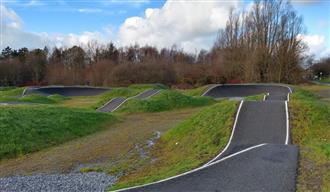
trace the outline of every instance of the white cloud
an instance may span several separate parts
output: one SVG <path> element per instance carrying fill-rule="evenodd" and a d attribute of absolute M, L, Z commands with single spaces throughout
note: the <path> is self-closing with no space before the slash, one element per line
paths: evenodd
<path fill-rule="evenodd" d="M 105 5 L 118 4 L 123 4 L 137 8 L 141 7 L 143 4 L 147 4 L 150 3 L 150 0 L 106 0 L 101 2 Z"/>
<path fill-rule="evenodd" d="M 20 29 L 21 28 L 23 23 L 19 16 L 12 10 L 11 9 L 7 9 L 4 5 L 0 5 L 1 12 L 1 16 L 2 16 L 0 19 L 1 19 L 2 25 L 7 25 L 16 28 Z"/>
<path fill-rule="evenodd" d="M 23 23 L 21 19 L 13 10 L 1 5 L 0 9 L 1 8 L 3 16 L 1 19 L 2 24 L 1 29 L 2 32 L 1 36 L 2 43 L 1 41 L 0 50 L 7 46 L 12 47 L 16 49 L 23 47 L 34 48 L 42 48 L 46 46 L 70 47 L 74 45 L 87 45 L 88 42 L 92 41 L 105 42 L 109 42 L 112 34 L 112 30 L 110 27 L 106 28 L 101 32 L 96 31 L 92 32 L 86 31 L 79 34 L 58 34 L 40 33 L 28 32 L 24 30 Z"/>
<path fill-rule="evenodd" d="M 330 47 L 329 43 L 326 42 L 326 38 L 324 36 L 315 34 L 313 35 L 298 35 L 297 39 L 298 38 L 303 40 L 302 41 L 308 46 L 307 54 L 314 55 L 315 55 L 315 58 L 318 59 L 322 57 L 329 56 L 330 54 Z"/>
<path fill-rule="evenodd" d="M 17 49 L 24 46 L 30 48 L 43 48 L 45 45 L 50 46 L 59 46 L 69 47 L 75 45 L 85 45 L 90 41 L 97 41 L 101 43 L 105 43 L 116 40 L 119 45 L 132 45 L 136 43 L 143 45 L 147 44 L 155 46 L 159 48 L 166 47 L 170 47 L 175 44 L 179 47 L 191 53 L 195 53 L 201 49 L 209 49 L 212 45 L 219 29 L 224 27 L 227 20 L 230 7 L 242 5 L 240 2 L 226 1 L 185 1 L 167 1 L 162 8 L 146 8 L 144 17 L 133 17 L 127 18 L 123 24 L 119 27 L 118 34 L 114 34 L 115 28 L 111 27 L 107 27 L 99 31 L 85 31 L 78 34 L 42 33 L 27 32 L 24 28 L 24 22 L 13 10 L 1 5 L 2 15 L 1 21 L 2 23 L 2 42 L 0 49 L 9 46 Z M 325 36 L 315 34 L 313 35 L 298 35 L 309 47 L 308 54 L 313 54 L 318 58 L 329 55 L 330 53 L 330 44 Z M 96 12 L 99 11 L 88 8 L 77 10 L 86 13 Z"/>
<path fill-rule="evenodd" d="M 322 0 L 291 0 L 291 3 L 295 4 L 306 5 L 310 5 L 314 4 L 321 3 Z"/>
<path fill-rule="evenodd" d="M 120 28 L 118 33 L 119 41 L 122 45 L 129 45 L 137 43 L 141 45 L 153 45 L 159 47 L 170 47 L 174 44 L 188 51 L 193 51 L 212 46 L 209 44 L 206 47 L 204 40 L 208 43 L 211 36 L 215 35 L 219 29 L 225 26 L 228 16 L 230 8 L 239 6 L 240 1 L 234 1 L 167 1 L 161 9 L 153 9 L 149 8 L 145 10 L 145 17 L 133 17 L 127 18 Z"/>
<path fill-rule="evenodd" d="M 98 13 L 102 12 L 102 9 L 88 8 L 83 8 L 76 10 L 81 13 Z"/>
<path fill-rule="evenodd" d="M 45 5 L 43 3 L 38 0 L 32 0 L 27 3 L 23 4 L 25 6 L 36 6 Z"/>

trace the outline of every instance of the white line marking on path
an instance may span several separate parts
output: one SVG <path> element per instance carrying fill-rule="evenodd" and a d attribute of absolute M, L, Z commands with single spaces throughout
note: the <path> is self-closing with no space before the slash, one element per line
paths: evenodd
<path fill-rule="evenodd" d="M 27 86 L 23 91 L 21 97 L 24 97 L 26 92 L 28 88 Z"/>
<path fill-rule="evenodd" d="M 184 173 L 174 176 L 158 181 L 146 184 L 131 187 L 117 190 L 114 191 L 117 192 L 133 189 L 142 187 L 159 183 L 163 182 L 183 176 L 203 169 L 226 160 L 237 155 L 262 146 L 267 145 L 266 143 L 261 144 L 250 147 L 230 155 L 223 158 L 214 162 L 211 162 L 214 160 L 224 153 L 228 147 L 231 141 L 234 134 L 235 129 L 237 121 L 241 107 L 244 101 L 242 100 L 240 104 L 239 108 L 237 112 L 233 128 L 230 139 L 225 148 L 222 152 L 213 159 L 204 165 L 200 167 Z M 289 101 L 285 101 L 286 115 L 287 122 L 286 123 L 287 130 L 286 131 L 286 139 L 285 144 L 288 145 L 289 135 L 289 122 L 288 107 L 287 102 Z M 204 96 L 211 90 L 216 87 L 220 86 L 222 86 L 218 84 L 211 87 L 201 95 Z M 280 86 L 285 87 L 289 89 L 290 93 L 292 93 L 292 89 L 288 86 L 284 85 L 273 85 L 273 86 Z M 266 86 L 268 85 L 272 86 L 272 85 L 273 84 L 258 84 Z M 244 84 L 247 85 L 259 85 L 257 84 Z M 235 84 L 225 84 L 228 85 L 237 85 Z M 287 99 L 289 100 L 289 93 Z"/>
<path fill-rule="evenodd" d="M 108 112 L 112 112 L 116 110 L 122 105 L 128 101 L 130 99 L 134 97 L 129 97 L 131 98 L 127 98 L 122 102 L 114 109 Z"/>
<path fill-rule="evenodd" d="M 289 143 L 289 131 L 290 133 L 289 128 L 289 121 L 288 106 L 288 101 L 285 101 L 285 105 L 286 115 L 286 137 L 285 144 L 288 145 Z"/>
<path fill-rule="evenodd" d="M 143 91 L 140 93 L 134 96 L 127 98 L 122 102 L 114 109 L 108 112 L 112 112 L 118 109 L 118 108 L 129 100 L 137 97 L 148 91 L 150 91 L 150 89 Z M 106 103 L 102 106 L 97 109 L 98 110 L 104 107 L 114 100 L 115 99 L 117 98 L 114 98 L 112 99 Z M 148 98 L 153 96 L 161 91 L 162 90 L 158 90 L 158 91 L 147 97 Z"/>
<path fill-rule="evenodd" d="M 112 112 L 118 109 L 118 108 L 129 100 L 137 97 L 140 95 L 141 95 L 146 92 L 151 90 L 149 89 L 150 90 L 146 90 L 134 96 L 127 98 L 114 109 L 111 111 L 109 112 Z M 149 97 L 153 96 L 154 95 L 159 92 L 160 91 L 156 92 L 157 93 L 153 94 L 150 96 Z"/>
<path fill-rule="evenodd" d="M 218 84 L 214 84 L 216 85 L 213 85 L 206 90 L 201 96 L 205 96 L 209 91 L 218 86 L 221 86 Z"/>
<path fill-rule="evenodd" d="M 103 105 L 97 109 L 97 111 L 101 109 L 107 105 L 115 99 L 117 98 L 113 98 L 107 102 Z"/>
<path fill-rule="evenodd" d="M 269 96 L 269 92 L 265 94 L 263 100 L 264 101 L 265 101 L 267 96 Z"/>
<path fill-rule="evenodd" d="M 204 96 L 210 91 L 214 88 L 218 87 L 219 86 L 232 86 L 247 85 L 265 86 L 277 86 L 284 87 L 288 89 L 290 93 L 293 93 L 291 87 L 287 86 L 288 85 L 278 84 L 258 84 L 250 83 L 247 83 L 243 84 L 216 84 L 212 86 L 203 93 L 202 96 Z"/>
<path fill-rule="evenodd" d="M 157 90 L 156 92 L 152 94 L 145 98 L 144 99 L 150 98 L 151 97 L 159 93 L 161 90 Z"/>
<path fill-rule="evenodd" d="M 186 175 L 200 170 L 204 169 L 208 167 L 226 160 L 243 153 L 251 150 L 257 148 L 267 145 L 267 143 L 262 143 L 264 144 L 259 144 L 245 149 L 237 152 L 228 156 L 225 157 L 221 159 L 211 163 L 206 166 L 202 166 L 187 172 L 174 176 L 161 180 L 154 182 L 146 184 L 130 187 L 122 189 L 116 190 L 114 190 L 114 192 L 118 192 L 127 190 L 134 189 L 151 185 L 164 182 L 170 180 Z"/>
<path fill-rule="evenodd" d="M 220 153 L 215 157 L 211 160 L 202 166 L 206 166 L 211 163 L 218 158 L 227 150 L 230 145 L 233 138 L 236 127 L 237 122 L 240 112 L 241 108 L 243 104 L 244 100 L 243 99 L 240 103 L 240 104 L 237 111 L 235 119 L 232 130 L 230 138 L 227 144 L 224 149 L 223 149 L 221 153 Z"/>

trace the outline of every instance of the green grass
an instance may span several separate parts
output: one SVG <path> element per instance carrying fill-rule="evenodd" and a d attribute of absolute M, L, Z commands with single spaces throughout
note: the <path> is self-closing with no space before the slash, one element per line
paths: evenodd
<path fill-rule="evenodd" d="M 115 120 L 114 116 L 107 114 L 86 110 L 74 109 L 46 106 L 7 106 L 5 107 L 0 107 L 0 159 L 14 157 L 36 151 L 65 142 L 76 138 L 84 136 L 103 129 L 105 124 L 113 123 Z"/>
<path fill-rule="evenodd" d="M 11 88 L 0 91 L 0 102 L 26 102 L 30 103 L 49 104 L 55 104 L 63 101 L 68 99 L 68 98 L 58 95 L 44 96 L 37 94 L 25 95 L 27 96 L 21 97 L 21 96 L 25 88 L 24 87 L 18 88 L 12 88 L 11 86 Z"/>
<path fill-rule="evenodd" d="M 151 182 L 166 178 L 177 174 L 182 173 L 200 166 L 216 156 L 225 146 L 229 139 L 238 102 L 234 101 L 223 100 L 216 104 L 205 108 L 195 115 L 191 117 L 164 133 L 150 151 L 150 159 L 153 159 L 152 163 L 144 163 L 137 160 L 134 162 L 143 164 L 140 168 L 136 168 L 125 174 L 111 189 L 117 189 Z M 130 163 L 123 163 L 124 168 Z"/>
<path fill-rule="evenodd" d="M 191 96 L 200 96 L 206 91 L 209 86 L 207 85 L 204 86 L 192 89 L 183 89 L 178 91 L 186 95 Z"/>
<path fill-rule="evenodd" d="M 326 78 L 322 78 L 319 82 L 326 83 L 330 83 L 330 77 Z"/>
<path fill-rule="evenodd" d="M 128 88 L 137 89 L 168 89 L 168 87 L 162 84 L 158 83 L 154 84 L 133 84 L 128 87 Z"/>
<path fill-rule="evenodd" d="M 138 88 L 114 88 L 107 92 L 101 95 L 100 94 L 99 101 L 92 107 L 95 109 L 100 107 L 110 100 L 117 97 L 122 97 L 126 98 L 134 96 L 149 88 L 141 87 Z"/>
<path fill-rule="evenodd" d="M 1 87 L 0 85 L 0 91 L 7 91 L 13 89 L 17 88 L 15 87 L 10 86 L 6 87 Z"/>
<path fill-rule="evenodd" d="M 319 98 L 311 92 L 297 87 L 294 93 L 290 97 L 289 108 L 290 106 L 290 125 L 292 133 L 293 144 L 300 146 L 300 156 L 298 176 L 297 191 L 330 191 L 330 172 L 329 170 L 330 154 L 330 110 L 329 106 L 319 100 Z"/>
<path fill-rule="evenodd" d="M 58 103 L 58 106 L 68 107 L 73 108 L 79 108 L 92 109 L 94 110 L 99 105 L 101 105 L 97 102 L 99 102 L 102 95 L 97 95 L 93 96 L 78 96 L 70 97 L 69 99 L 63 100 L 62 101 Z"/>
<path fill-rule="evenodd" d="M 54 104 L 59 103 L 65 100 L 68 100 L 69 98 L 59 95 L 41 96 L 43 95 L 36 94 L 33 94 L 22 97 L 12 97 L 8 96 L 0 97 L 0 101 L 3 102 L 8 102 L 12 101 L 17 102 L 22 102 L 42 104 Z"/>
<path fill-rule="evenodd" d="M 0 98 L 3 97 L 16 97 L 21 96 L 25 88 L 23 87 L 19 88 L 15 88 L 11 87 L 9 88 L 4 88 L 0 89 Z"/>
<path fill-rule="evenodd" d="M 182 108 L 189 107 L 194 107 L 203 106 L 214 103 L 214 99 L 207 97 L 194 97 L 185 95 L 177 91 L 171 90 L 164 90 L 162 91 L 156 95 L 146 100 L 142 100 L 132 99 L 125 103 L 118 111 L 119 112 L 126 112 L 130 113 L 137 112 L 157 112 Z"/>
<path fill-rule="evenodd" d="M 262 101 L 264 97 L 265 94 L 257 94 L 259 95 L 254 95 L 245 97 L 245 100 L 248 101 Z"/>

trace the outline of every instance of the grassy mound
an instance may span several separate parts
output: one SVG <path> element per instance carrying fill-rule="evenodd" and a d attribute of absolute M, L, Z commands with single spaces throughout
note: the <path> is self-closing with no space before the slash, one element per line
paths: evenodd
<path fill-rule="evenodd" d="M 55 104 L 69 99 L 70 98 L 59 95 L 55 95 L 45 96 L 37 94 L 32 94 L 22 97 L 12 97 L 8 96 L 0 97 L 0 101 L 3 102 L 12 102 L 10 101 L 19 102 L 37 103 L 40 104 Z"/>
<path fill-rule="evenodd" d="M 192 89 L 186 89 L 178 90 L 182 93 L 189 96 L 201 96 L 209 87 L 209 85 L 206 85 L 204 86 Z"/>
<path fill-rule="evenodd" d="M 13 89 L 17 88 L 15 87 L 10 86 L 2 87 L 0 86 L 0 91 L 7 91 Z"/>
<path fill-rule="evenodd" d="M 177 91 L 169 90 L 163 90 L 158 94 L 146 100 L 140 100 L 134 99 L 130 100 L 123 105 L 119 110 L 119 112 L 156 112 L 170 110 L 187 107 L 194 107 L 207 105 L 212 103 L 215 101 L 211 98 L 207 97 L 194 97 L 185 95 Z"/>
<path fill-rule="evenodd" d="M 0 107 L 0 159 L 13 157 L 36 151 L 68 141 L 79 137 L 87 135 L 100 130 L 103 128 L 105 123 L 109 124 L 115 121 L 115 117 L 109 114 L 99 113 L 87 110 L 83 110 L 44 106 L 12 106 L 10 107 Z"/>
<path fill-rule="evenodd" d="M 132 170 L 124 175 L 114 187 L 112 188 L 115 189 L 152 182 L 185 172 L 192 169 L 200 166 L 217 155 L 225 146 L 229 139 L 238 102 L 234 101 L 223 100 L 221 102 L 204 109 L 195 115 L 179 124 L 162 135 L 150 152 L 150 162 L 139 168 Z"/>
<path fill-rule="evenodd" d="M 65 100 L 69 99 L 69 98 L 59 95 L 41 96 L 43 95 L 34 94 L 30 94 L 32 95 L 29 95 L 22 97 L 19 101 L 35 103 L 46 104 L 55 104 Z"/>
<path fill-rule="evenodd" d="M 154 84 L 134 84 L 129 86 L 129 88 L 136 89 L 167 89 L 169 88 L 165 85 L 158 83 Z"/>
<path fill-rule="evenodd" d="M 262 93 L 264 94 L 253 95 L 245 97 L 245 100 L 248 101 L 262 101 L 266 93 Z"/>
<path fill-rule="evenodd" d="M 330 158 L 330 136 L 329 132 L 330 128 L 330 108 L 326 104 L 322 102 L 311 92 L 299 88 L 291 95 L 289 104 L 290 110 L 290 125 L 292 133 L 293 144 L 299 145 L 300 149 L 300 166 L 299 164 L 297 191 L 330 191 L 330 182 L 329 184 L 330 176 L 329 166 Z"/>
<path fill-rule="evenodd" d="M 0 89 L 0 98 L 3 97 L 16 97 L 21 96 L 25 88 L 24 87 L 18 88 L 10 87 L 8 88 L 9 87 Z"/>
<path fill-rule="evenodd" d="M 143 88 L 114 88 L 109 91 L 103 94 L 99 97 L 99 101 L 92 107 L 95 108 L 95 109 L 100 107 L 110 100 L 117 97 L 122 97 L 126 98 L 134 96 L 140 93 L 145 90 L 147 89 Z"/>

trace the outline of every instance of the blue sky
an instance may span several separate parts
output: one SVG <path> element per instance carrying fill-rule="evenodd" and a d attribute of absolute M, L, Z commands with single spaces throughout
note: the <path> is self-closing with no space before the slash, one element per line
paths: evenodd
<path fill-rule="evenodd" d="M 126 1 L 120 2 L 122 1 L 113 2 L 105 0 L 97 1 L 78 0 L 64 1 L 49 0 L 37 1 L 31 1 L 34 2 L 39 2 L 34 5 L 29 5 L 30 0 L 12 1 L 8 0 L 6 4 L 9 8 L 11 8 L 22 18 L 24 18 L 24 22 L 26 26 L 26 30 L 40 32 L 78 33 L 84 31 L 99 31 L 108 26 L 112 26 L 117 27 L 124 22 L 126 18 L 134 16 L 143 16 L 145 8 L 154 8 L 161 7 L 165 1 Z"/>
<path fill-rule="evenodd" d="M 148 0 L 127 1 L 113 0 L 96 0 L 92 1 L 80 0 L 2 0 L 2 20 L 4 20 L 2 27 L 3 35 L 2 47 L 9 44 L 15 47 L 25 46 L 30 47 L 37 47 L 46 44 L 61 46 L 70 46 L 74 44 L 83 44 L 90 40 L 95 39 L 102 43 L 112 41 L 120 45 L 139 43 L 152 44 L 159 47 L 168 47 L 175 43 L 187 51 L 195 52 L 202 48 L 207 49 L 211 47 L 218 29 L 223 27 L 229 10 L 233 6 L 239 8 L 247 6 L 252 1 L 232 1 L 224 0 L 193 3 L 191 0 L 187 2 L 180 0 L 169 2 L 161 0 L 152 1 Z M 311 46 L 311 52 L 319 57 L 330 53 L 330 32 L 329 28 L 330 14 L 330 1 L 326 0 L 321 1 L 301 0 L 295 0 L 293 5 L 297 12 L 303 16 L 306 27 L 305 41 Z M 160 25 L 156 22 L 162 22 L 167 24 Z M 206 18 L 208 14 L 212 16 Z"/>

